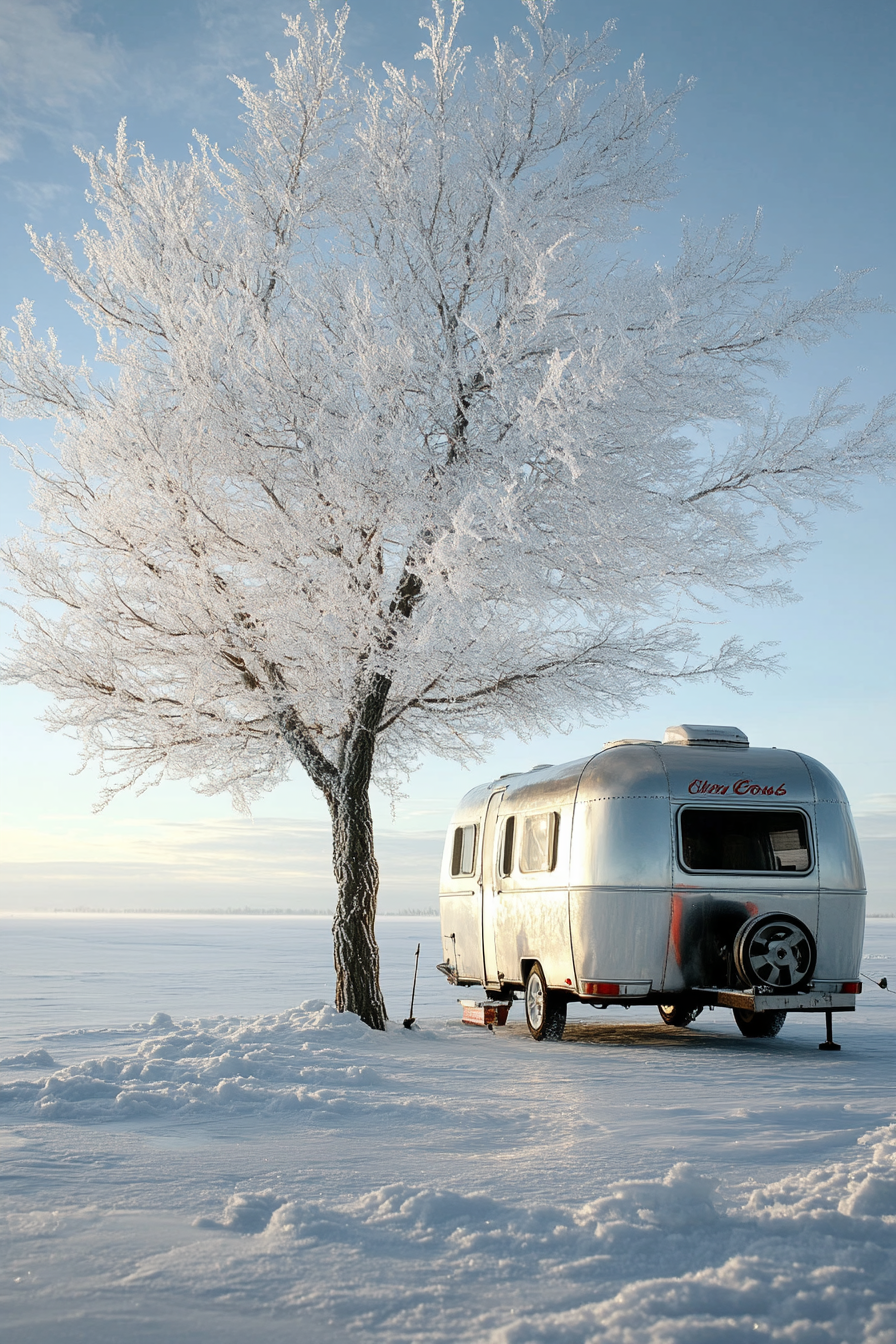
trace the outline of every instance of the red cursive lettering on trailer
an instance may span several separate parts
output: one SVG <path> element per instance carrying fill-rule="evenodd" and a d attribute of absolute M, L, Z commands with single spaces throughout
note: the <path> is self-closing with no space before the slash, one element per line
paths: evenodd
<path fill-rule="evenodd" d="M 748 795 L 754 796 L 761 795 L 783 796 L 787 792 L 783 783 L 776 787 L 769 785 L 762 785 L 753 783 L 747 778 L 736 781 L 733 787 L 733 792 L 739 796 Z"/>

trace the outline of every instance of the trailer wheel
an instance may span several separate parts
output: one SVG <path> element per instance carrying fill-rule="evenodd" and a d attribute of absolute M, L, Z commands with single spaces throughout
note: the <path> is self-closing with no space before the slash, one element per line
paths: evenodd
<path fill-rule="evenodd" d="M 548 988 L 543 970 L 538 963 L 534 963 L 527 979 L 525 993 L 525 1012 L 527 1024 L 530 1033 L 535 1040 L 559 1041 L 563 1035 L 566 1022 L 567 1004 L 564 996 Z"/>
<path fill-rule="evenodd" d="M 666 1025 L 677 1027 L 687 1027 L 702 1011 L 702 1004 L 675 1003 L 666 1005 L 659 1005 L 659 1014 Z"/>
<path fill-rule="evenodd" d="M 786 1011 L 772 1011 L 760 1012 L 749 1010 L 733 1009 L 733 1015 L 736 1023 L 742 1035 L 748 1038 L 762 1038 L 767 1039 L 777 1036 L 784 1024 L 787 1015 Z"/>

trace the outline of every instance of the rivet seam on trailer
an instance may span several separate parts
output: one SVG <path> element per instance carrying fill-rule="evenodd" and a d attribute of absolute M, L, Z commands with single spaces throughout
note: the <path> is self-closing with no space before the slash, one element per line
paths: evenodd
<path fill-rule="evenodd" d="M 577 798 L 576 801 L 588 802 L 626 800 L 656 799 L 664 801 L 668 801 L 669 793 L 657 794 L 627 793 L 622 795 L 596 795 L 589 797 Z"/>

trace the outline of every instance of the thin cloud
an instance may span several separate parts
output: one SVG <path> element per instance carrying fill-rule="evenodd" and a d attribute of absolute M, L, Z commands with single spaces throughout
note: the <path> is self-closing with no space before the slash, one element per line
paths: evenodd
<path fill-rule="evenodd" d="M 892 804 L 889 808 L 880 806 L 870 810 L 863 810 L 855 813 L 856 828 L 861 842 L 876 839 L 896 839 L 896 808 Z"/>
<path fill-rule="evenodd" d="M 59 201 L 72 194 L 72 188 L 64 184 L 54 182 L 40 181 L 31 182 L 23 180 L 13 180 L 10 184 L 9 193 L 11 198 L 26 206 L 32 216 L 37 216 L 56 205 Z"/>
<path fill-rule="evenodd" d="M 882 813 L 891 813 L 896 815 L 896 793 L 879 793 L 870 795 L 859 809 L 863 813 L 877 814 Z"/>
<path fill-rule="evenodd" d="M 0 115 L 0 160 L 10 160 L 20 152 L 25 132 L 37 130 L 56 138 L 69 121 L 70 115 L 83 98 L 95 96 L 114 86 L 121 59 L 115 43 L 76 26 L 78 6 L 70 0 L 0 0 L 0 82 L 4 91 Z"/>
<path fill-rule="evenodd" d="M 329 826 L 312 822 L 282 818 L 197 820 L 192 822 L 126 821 L 99 828 L 88 820 L 59 817 L 30 827 L 8 828 L 4 834 L 0 881 L 0 910 L 71 908 L 80 904 L 105 908 L 258 906 L 319 908 L 332 905 L 335 898 Z M 387 913 L 409 907 L 436 906 L 443 832 L 382 830 L 376 840 L 381 872 L 381 911 Z"/>

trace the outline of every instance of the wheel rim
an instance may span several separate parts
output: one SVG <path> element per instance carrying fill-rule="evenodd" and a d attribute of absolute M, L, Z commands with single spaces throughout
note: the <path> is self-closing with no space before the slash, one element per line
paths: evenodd
<path fill-rule="evenodd" d="M 529 978 L 526 990 L 526 1012 L 529 1023 L 537 1030 L 541 1028 L 544 1018 L 544 1001 L 545 997 L 544 988 L 540 978 L 537 974 L 532 974 Z"/>
<path fill-rule="evenodd" d="M 749 941 L 746 958 L 753 982 L 775 987 L 789 988 L 803 978 L 811 962 L 812 948 L 805 932 L 789 921 L 781 920 L 769 924 L 756 931 Z"/>

